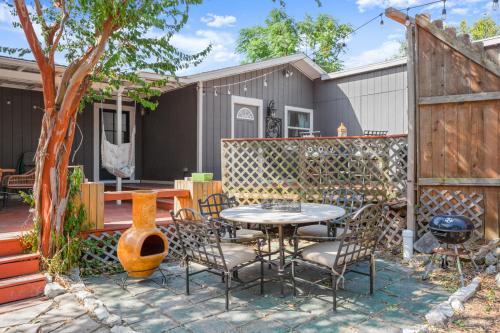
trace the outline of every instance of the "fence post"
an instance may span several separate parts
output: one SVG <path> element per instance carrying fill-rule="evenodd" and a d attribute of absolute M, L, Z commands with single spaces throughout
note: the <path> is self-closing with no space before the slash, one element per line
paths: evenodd
<path fill-rule="evenodd" d="M 175 180 L 174 187 L 176 189 L 184 189 L 189 190 L 190 194 L 188 198 L 180 197 L 175 197 L 174 202 L 174 210 L 176 211 L 182 208 L 191 208 L 198 212 L 199 212 L 198 205 L 198 199 L 205 200 L 207 196 L 217 193 L 222 193 L 222 185 L 221 181 L 210 181 L 194 182 L 190 180 Z"/>
<path fill-rule="evenodd" d="M 100 229 L 104 228 L 104 183 L 89 182 L 81 184 L 81 202 L 84 206 L 86 211 L 86 219 L 84 223 L 84 229 L 91 230 Z"/>

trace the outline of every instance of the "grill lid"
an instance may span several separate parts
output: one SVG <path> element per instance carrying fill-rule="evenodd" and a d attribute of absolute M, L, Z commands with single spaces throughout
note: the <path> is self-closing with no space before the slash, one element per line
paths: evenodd
<path fill-rule="evenodd" d="M 453 232 L 457 232 L 472 231 L 474 230 L 474 225 L 470 219 L 464 216 L 458 215 L 437 215 L 432 218 L 428 226 L 429 229 L 434 230 Z"/>

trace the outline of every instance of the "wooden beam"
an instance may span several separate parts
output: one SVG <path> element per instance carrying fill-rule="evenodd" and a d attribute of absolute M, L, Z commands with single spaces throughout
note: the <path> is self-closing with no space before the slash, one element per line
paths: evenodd
<path fill-rule="evenodd" d="M 426 186 L 440 186 L 444 185 L 453 186 L 487 186 L 500 187 L 500 178 L 419 178 L 419 185 Z"/>
<path fill-rule="evenodd" d="M 419 105 L 429 105 L 440 104 L 453 103 L 476 102 L 494 100 L 500 100 L 500 92 L 483 92 L 479 93 L 475 93 L 456 95 L 436 96 L 428 97 L 419 97 Z"/>
<path fill-rule="evenodd" d="M 416 15 L 416 24 L 429 32 L 437 38 L 455 50 L 468 58 L 474 62 L 485 68 L 496 75 L 500 77 L 500 67 L 491 60 L 485 57 L 485 53 L 479 53 L 470 46 L 465 45 L 456 38 L 451 37 L 442 30 L 436 27 L 433 23 L 429 21 L 427 17 L 420 15 Z"/>
<path fill-rule="evenodd" d="M 385 10 L 385 16 L 401 24 L 406 25 L 406 16 L 407 16 L 406 12 L 396 9 L 392 7 L 390 7 Z M 412 24 L 416 22 L 413 17 L 410 17 L 410 21 Z"/>
<path fill-rule="evenodd" d="M 406 30 L 406 36 L 408 48 L 408 57 L 407 72 L 408 84 L 407 88 L 408 102 L 408 108 L 407 112 L 408 120 L 408 152 L 407 175 L 407 229 L 412 230 L 415 236 L 417 231 L 416 216 L 416 211 L 415 207 L 416 201 L 416 186 L 415 182 L 416 176 L 416 148 L 417 142 L 416 137 L 417 133 L 416 108 L 416 68 L 415 29 L 414 25 L 410 25 Z"/>
<path fill-rule="evenodd" d="M 176 189 L 160 189 L 158 190 L 154 190 L 157 194 L 157 198 L 160 198 L 189 197 L 190 193 L 188 190 Z M 104 201 L 128 200 L 132 200 L 132 195 L 133 191 L 105 191 L 104 194 Z"/>

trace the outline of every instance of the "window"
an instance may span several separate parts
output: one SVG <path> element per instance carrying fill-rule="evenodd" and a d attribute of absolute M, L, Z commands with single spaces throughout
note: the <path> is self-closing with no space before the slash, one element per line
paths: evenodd
<path fill-rule="evenodd" d="M 285 137 L 300 137 L 302 132 L 309 132 L 313 131 L 313 110 L 309 109 L 297 108 L 293 107 L 285 106 Z"/>

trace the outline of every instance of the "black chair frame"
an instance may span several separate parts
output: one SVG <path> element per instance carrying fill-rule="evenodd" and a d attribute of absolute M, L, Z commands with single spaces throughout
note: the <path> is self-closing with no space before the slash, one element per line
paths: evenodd
<path fill-rule="evenodd" d="M 260 294 L 263 295 L 264 275 L 264 262 L 261 250 L 259 244 L 255 259 L 240 264 L 230 268 L 227 266 L 221 246 L 221 234 L 225 234 L 227 229 L 231 227 L 223 222 L 211 219 L 206 219 L 198 214 L 193 210 L 189 208 L 185 208 L 178 211 L 175 215 L 172 210 L 170 213 L 174 222 L 178 239 L 181 244 L 183 255 L 182 259 L 185 265 L 186 295 L 190 295 L 190 277 L 204 272 L 208 272 L 220 276 L 225 285 L 225 310 L 229 311 L 229 302 L 230 292 L 237 289 L 241 290 L 250 288 L 256 285 L 260 285 Z M 238 278 L 236 273 L 241 269 L 255 263 L 260 263 L 260 273 L 259 277 L 247 281 L 243 281 Z M 191 273 L 189 265 L 192 261 L 208 268 L 192 272 Z M 234 281 L 240 284 L 236 286 L 232 286 L 232 276 L 235 276 Z M 185 216 L 196 217 L 194 220 L 184 218 Z"/>
<path fill-rule="evenodd" d="M 302 258 L 301 254 L 304 249 L 299 249 L 292 261 L 292 283 L 294 296 L 297 295 L 296 281 L 313 284 L 323 289 L 327 289 L 332 290 L 333 311 L 337 311 L 337 285 L 339 278 L 344 279 L 345 273 L 352 272 L 370 277 L 370 294 L 373 294 L 375 273 L 375 257 L 374 253 L 378 238 L 378 231 L 377 227 L 383 218 L 382 209 L 382 205 L 368 204 L 360 209 L 347 221 L 343 233 L 337 237 L 324 237 L 324 240 L 335 241 L 339 241 L 338 254 L 332 267 L 327 266 Z M 296 276 L 296 264 L 307 266 L 330 275 L 332 286 L 331 288 L 319 284 L 327 278 L 316 281 L 310 281 Z M 358 263 L 367 260 L 369 261 L 369 273 L 358 271 L 352 268 Z"/>

